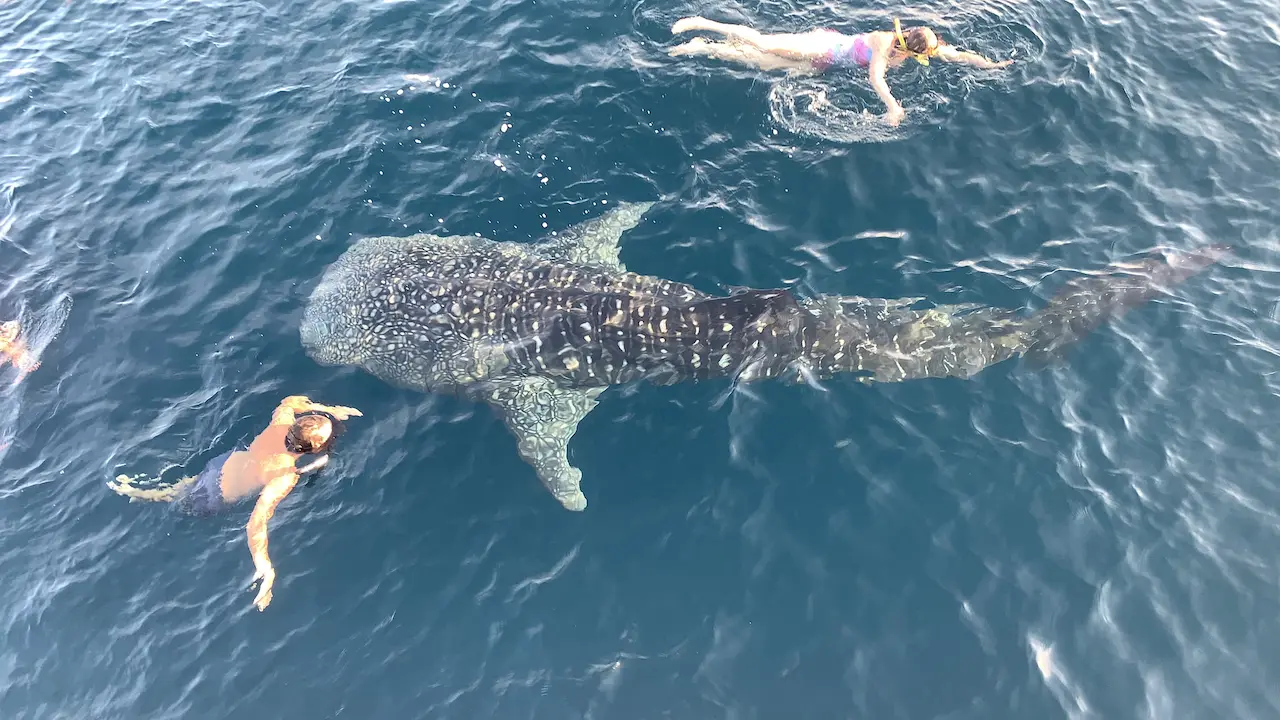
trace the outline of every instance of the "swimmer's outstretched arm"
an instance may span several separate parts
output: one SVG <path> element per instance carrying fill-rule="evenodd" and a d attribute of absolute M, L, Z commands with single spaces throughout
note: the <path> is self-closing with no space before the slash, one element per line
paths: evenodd
<path fill-rule="evenodd" d="M 1013 61 L 1009 59 L 997 62 L 989 60 L 978 54 L 961 50 L 949 45 L 940 45 L 935 57 L 951 62 L 959 62 L 985 69 L 998 69 L 1010 65 Z"/>
<path fill-rule="evenodd" d="M 256 569 L 254 579 L 262 581 L 254 603 L 261 612 L 268 606 L 272 598 L 272 589 L 275 578 L 275 572 L 270 560 L 268 550 L 268 522 L 273 516 L 278 505 L 295 487 L 300 475 L 322 468 L 327 464 L 329 455 L 325 455 L 300 469 L 272 480 L 264 489 L 258 499 L 247 526 L 247 535 L 251 553 Z"/>
<path fill-rule="evenodd" d="M 305 396 L 290 396 L 283 399 L 272 415 L 272 425 L 280 424 L 291 425 L 296 420 L 295 414 L 300 412 L 315 411 L 328 413 L 339 420 L 345 420 L 353 416 L 362 416 L 361 412 L 354 408 L 342 406 L 330 406 L 314 403 Z"/>
<path fill-rule="evenodd" d="M 269 557 L 267 526 L 278 505 L 296 485 L 298 477 L 297 473 L 289 473 L 274 480 L 265 487 L 259 497 L 247 526 L 247 537 L 251 553 L 256 570 L 254 580 L 261 580 L 261 585 L 253 603 L 261 612 L 271 602 L 275 573 Z"/>

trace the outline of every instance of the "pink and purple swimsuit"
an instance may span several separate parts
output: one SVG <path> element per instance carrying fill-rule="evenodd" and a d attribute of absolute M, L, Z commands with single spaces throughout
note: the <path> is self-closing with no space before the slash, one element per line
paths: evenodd
<path fill-rule="evenodd" d="M 829 46 L 824 56 L 813 61 L 814 67 L 820 71 L 824 71 L 832 67 L 869 66 L 873 55 L 873 50 L 866 40 L 866 34 L 846 35 L 833 30 L 826 30 L 822 31 L 829 36 Z"/>

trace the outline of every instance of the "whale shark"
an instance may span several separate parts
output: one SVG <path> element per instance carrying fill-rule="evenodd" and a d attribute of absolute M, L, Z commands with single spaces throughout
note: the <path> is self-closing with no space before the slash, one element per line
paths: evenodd
<path fill-rule="evenodd" d="M 400 388 L 462 396 L 491 406 L 517 440 L 517 450 L 546 488 L 568 511 L 586 509 L 580 471 L 568 461 L 568 446 L 578 426 L 608 387 L 640 381 L 662 385 L 703 380 L 811 382 L 844 374 L 867 383 L 950 377 L 967 378 L 994 364 L 1021 356 L 1039 365 L 1051 363 L 1091 331 L 1219 261 L 1229 249 L 1218 245 L 1192 251 L 1164 251 L 1068 282 L 1041 310 L 1032 313 L 975 304 L 921 306 L 920 298 L 884 299 L 829 295 L 802 297 L 788 289 L 733 288 L 715 295 L 677 281 L 629 272 L 620 259 L 620 238 L 637 225 L 654 203 L 621 203 L 540 243 L 502 242 L 481 237 L 424 235 L 361 238 L 326 268 L 307 301 L 299 331 L 304 351 L 320 365 L 356 367 Z"/>

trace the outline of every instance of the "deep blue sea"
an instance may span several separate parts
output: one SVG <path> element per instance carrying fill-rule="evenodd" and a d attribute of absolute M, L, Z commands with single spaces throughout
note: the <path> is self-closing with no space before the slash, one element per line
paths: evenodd
<path fill-rule="evenodd" d="M 21 316 L 44 365 L 22 381 L 0 369 L 0 719 L 683 719 L 1280 719 L 1280 163 L 1280 9 L 1264 0 L 867 3 L 602 0 L 211 2 L 9 0 L 0 6 L 0 320 Z M 570 514 L 543 489 L 489 408 L 395 388 L 355 370 L 319 367 L 303 353 L 297 329 L 305 301 L 325 267 L 360 237 L 435 232 L 531 242 L 602 212 L 607 202 L 658 201 L 622 244 L 628 268 L 715 289 L 735 285 L 1038 308 L 1065 280 L 1152 248 L 1231 243 L 1234 257 L 1090 336 L 1063 363 L 1039 371 L 1014 361 L 973 377 L 866 386 L 846 377 L 809 385 L 709 383 L 611 389 L 570 445 L 591 507 Z M 207 520 L 115 496 L 105 484 L 118 473 L 185 475 L 262 430 L 278 400 L 292 393 L 359 408 L 328 472 L 284 501 L 270 530 L 277 579 L 272 606 L 256 611 L 242 511 Z M 997 73 L 939 64 L 890 72 L 889 83 L 911 112 L 898 132 L 874 131 L 860 111 L 880 112 L 863 75 L 835 72 L 800 87 L 776 74 L 669 56 L 671 22 L 691 13 L 778 31 L 889 29 L 894 16 L 934 25 L 948 41 L 1016 64 Z M 815 88 L 843 110 L 824 119 L 805 108 Z"/>

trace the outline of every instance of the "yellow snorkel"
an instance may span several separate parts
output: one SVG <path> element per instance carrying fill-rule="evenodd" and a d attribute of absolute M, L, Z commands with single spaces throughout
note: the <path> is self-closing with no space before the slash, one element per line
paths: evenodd
<path fill-rule="evenodd" d="M 906 53 L 923 66 L 929 66 L 929 57 L 935 53 L 937 48 L 927 53 L 917 53 L 909 49 L 906 43 L 901 27 L 899 18 L 894 18 L 894 25 L 895 33 L 898 44 L 902 51 Z"/>

